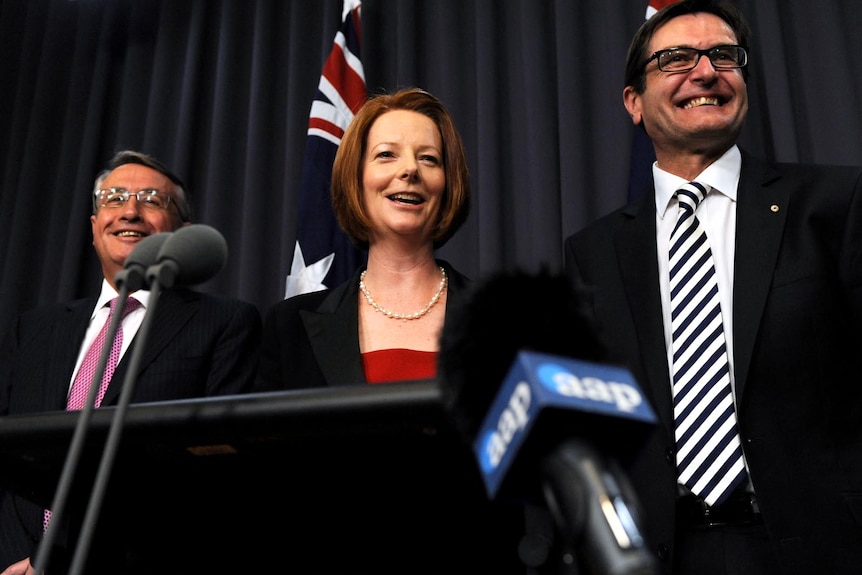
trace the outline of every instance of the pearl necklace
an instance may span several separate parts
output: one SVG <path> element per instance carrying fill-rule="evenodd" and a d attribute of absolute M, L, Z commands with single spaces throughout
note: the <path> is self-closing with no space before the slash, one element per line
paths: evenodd
<path fill-rule="evenodd" d="M 368 303 L 377 311 L 390 318 L 398 320 L 413 320 L 418 319 L 426 315 L 429 311 L 437 302 L 446 288 L 448 283 L 448 278 L 444 268 L 440 266 L 442 276 L 437 290 L 429 302 L 420 310 L 412 314 L 403 314 L 395 313 L 384 308 L 374 301 L 365 285 L 364 280 L 367 270 L 361 272 L 359 285 L 360 289 Z"/>

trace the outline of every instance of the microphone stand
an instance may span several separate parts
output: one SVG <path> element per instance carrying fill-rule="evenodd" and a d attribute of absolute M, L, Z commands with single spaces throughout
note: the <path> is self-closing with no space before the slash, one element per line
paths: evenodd
<path fill-rule="evenodd" d="M 542 462 L 543 490 L 547 505 L 566 540 L 574 542 L 574 547 L 582 553 L 585 564 L 591 574 L 616 575 L 655 575 L 659 570 L 645 540 L 639 522 L 636 497 L 625 475 L 614 462 L 603 457 L 594 447 L 579 439 L 569 439 L 548 454 Z"/>
<path fill-rule="evenodd" d="M 69 450 L 60 476 L 51 507 L 51 519 L 39 545 L 33 566 L 36 574 L 44 573 L 49 561 L 53 545 L 64 513 L 70 490 L 83 449 L 96 398 L 111 350 L 111 345 L 105 345 L 102 349 L 85 404 L 78 417 Z M 122 319 L 122 313 L 114 313 L 106 335 L 106 341 L 113 341 Z M 122 284 L 119 290 L 117 303 L 115 309 L 122 310 L 129 295 L 128 285 Z"/>
<path fill-rule="evenodd" d="M 130 362 L 112 421 L 71 565 L 69 575 L 80 575 L 86 560 L 120 439 L 125 416 L 136 386 L 138 370 L 162 288 L 169 289 L 178 283 L 178 277 L 184 277 L 187 283 L 194 283 L 208 279 L 222 267 L 227 256 L 227 245 L 222 235 L 214 228 L 198 224 L 184 227 L 176 232 L 157 234 L 141 241 L 139 245 L 147 248 L 115 276 L 115 283 L 119 288 L 121 299 L 118 304 L 124 304 L 129 292 L 149 286 L 151 298 L 131 351 Z M 200 249 L 218 254 L 218 260 L 204 259 L 201 265 L 190 265 Z M 87 407 L 92 410 L 100 378 L 91 386 Z M 111 346 L 104 347 L 98 372 L 104 372 Z M 115 314 L 111 327 L 111 340 L 115 335 L 123 314 Z M 41 574 L 47 562 L 37 558 L 37 573 Z M 185 277 L 180 272 L 181 267 L 175 258 L 185 262 Z M 87 421 L 81 421 L 79 428 L 83 431 Z M 64 495 L 68 488 L 63 481 Z M 71 482 L 71 470 L 67 481 Z M 39 555 L 47 554 L 40 549 Z"/>
<path fill-rule="evenodd" d="M 87 558 L 91 541 L 113 465 L 114 457 L 119 444 L 126 412 L 134 392 L 137 381 L 136 375 L 145 346 L 161 291 L 160 283 L 156 277 L 150 287 L 151 296 L 147 310 L 137 334 L 128 369 L 114 414 L 93 488 L 82 528 L 70 569 L 69 575 L 80 575 Z"/>

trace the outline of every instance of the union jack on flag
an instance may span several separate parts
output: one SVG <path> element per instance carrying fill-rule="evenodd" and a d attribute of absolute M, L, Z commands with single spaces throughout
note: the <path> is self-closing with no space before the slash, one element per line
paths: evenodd
<path fill-rule="evenodd" d="M 330 201 L 331 170 L 343 133 L 367 97 L 363 66 L 360 57 L 361 28 L 360 23 L 361 0 L 344 0 L 341 28 L 336 34 L 331 51 L 324 65 L 310 113 L 302 178 L 296 240 L 291 270 L 286 280 L 285 297 L 322 290 L 347 280 L 362 261 L 364 254 L 353 246 L 349 238 L 338 226 Z"/>

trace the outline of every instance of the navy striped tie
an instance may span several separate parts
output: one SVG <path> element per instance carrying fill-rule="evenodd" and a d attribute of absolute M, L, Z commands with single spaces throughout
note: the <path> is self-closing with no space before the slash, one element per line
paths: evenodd
<path fill-rule="evenodd" d="M 723 501 L 746 477 L 729 374 L 729 367 L 713 257 L 706 234 L 695 214 L 696 209 L 710 189 L 700 183 L 690 182 L 675 192 L 679 202 L 679 217 L 670 239 L 670 288 L 672 319 L 673 387 L 679 481 L 711 506 Z"/>

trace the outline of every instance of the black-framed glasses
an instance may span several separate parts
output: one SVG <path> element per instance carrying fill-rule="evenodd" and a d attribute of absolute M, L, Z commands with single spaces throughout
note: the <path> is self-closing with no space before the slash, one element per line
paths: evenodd
<path fill-rule="evenodd" d="M 652 54 L 643 64 L 644 69 L 653 59 L 657 61 L 659 70 L 665 72 L 684 72 L 694 69 L 698 64 L 701 56 L 707 56 L 715 70 L 744 68 L 747 64 L 748 55 L 746 49 L 737 45 L 721 45 L 706 49 L 700 49 L 685 47 L 677 47 L 660 50 Z"/>
<path fill-rule="evenodd" d="M 97 207 L 102 208 L 114 209 L 121 208 L 127 203 L 130 197 L 134 196 L 140 206 L 146 209 L 157 210 L 167 210 L 172 202 L 175 202 L 174 198 L 169 194 L 156 189 L 143 189 L 133 192 L 121 187 L 112 187 L 105 189 L 100 189 L 95 192 L 95 202 Z M 178 214 L 182 215 L 179 205 L 177 205 Z"/>

